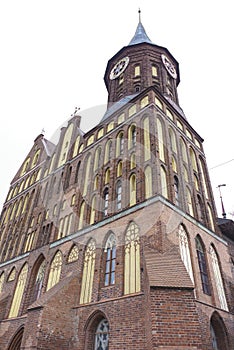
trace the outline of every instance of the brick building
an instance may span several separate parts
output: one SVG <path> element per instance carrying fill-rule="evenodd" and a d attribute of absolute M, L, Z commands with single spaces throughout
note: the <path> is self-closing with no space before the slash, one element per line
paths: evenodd
<path fill-rule="evenodd" d="M 225 235 L 219 226 L 203 148 L 203 140 L 189 123 L 179 104 L 177 89 L 180 80 L 178 63 L 168 50 L 150 41 L 140 20 L 136 32 L 129 44 L 116 53 L 108 62 L 104 78 L 108 93 L 107 111 L 94 128 L 85 134 L 80 128 L 80 118 L 78 110 L 62 129 L 58 143 L 54 144 L 40 135 L 36 138 L 32 147 L 11 183 L 9 192 L 2 210 L 0 228 L 0 350 L 59 350 L 155 349 L 174 350 L 210 349 L 227 350 L 234 349 L 234 323 L 233 234 Z"/>

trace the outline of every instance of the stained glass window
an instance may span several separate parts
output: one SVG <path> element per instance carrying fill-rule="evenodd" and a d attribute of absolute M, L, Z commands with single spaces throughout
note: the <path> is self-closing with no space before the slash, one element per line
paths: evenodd
<path fill-rule="evenodd" d="M 109 325 L 107 320 L 106 319 L 102 319 L 98 325 L 96 330 L 95 337 L 95 350 L 108 350 L 109 334 Z"/>

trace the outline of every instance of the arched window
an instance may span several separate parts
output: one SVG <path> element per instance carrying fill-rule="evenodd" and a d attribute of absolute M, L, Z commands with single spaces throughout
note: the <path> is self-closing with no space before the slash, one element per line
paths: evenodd
<path fill-rule="evenodd" d="M 122 185 L 121 181 L 118 181 L 116 187 L 116 209 L 119 210 L 122 208 Z"/>
<path fill-rule="evenodd" d="M 200 196 L 198 194 L 197 196 L 197 208 L 198 216 L 198 220 L 202 222 L 204 221 L 203 208 L 203 204 Z"/>
<path fill-rule="evenodd" d="M 2 291 L 3 290 L 4 278 L 4 271 L 0 276 L 0 295 Z"/>
<path fill-rule="evenodd" d="M 136 204 L 136 176 L 137 175 L 133 174 L 130 176 L 129 183 L 130 183 L 129 190 L 130 206 L 132 206 Z"/>
<path fill-rule="evenodd" d="M 99 177 L 97 174 L 94 179 L 94 185 L 93 189 L 94 191 L 98 189 L 99 183 Z"/>
<path fill-rule="evenodd" d="M 188 162 L 187 152 L 186 145 L 183 139 L 181 137 L 180 139 L 180 144 L 182 156 L 183 161 L 187 164 Z"/>
<path fill-rule="evenodd" d="M 174 186 L 173 184 L 174 192 L 175 203 L 178 207 L 180 205 L 180 201 L 179 186 L 179 182 L 177 176 L 174 176 Z"/>
<path fill-rule="evenodd" d="M 79 220 L 78 230 L 83 228 L 84 224 L 84 217 L 85 205 L 85 201 L 83 201 L 80 207 L 80 211 Z"/>
<path fill-rule="evenodd" d="M 23 337 L 24 331 L 24 327 L 21 327 L 20 330 L 18 330 L 16 334 L 11 341 L 9 346 L 8 349 L 9 350 L 20 350 Z"/>
<path fill-rule="evenodd" d="M 183 225 L 180 225 L 179 228 L 179 242 L 180 252 L 181 258 L 191 279 L 194 284 L 194 282 L 193 272 L 192 268 L 190 251 L 189 246 L 188 237 Z"/>
<path fill-rule="evenodd" d="M 145 198 L 147 199 L 151 197 L 152 195 L 152 170 L 150 166 L 146 166 L 145 171 Z"/>
<path fill-rule="evenodd" d="M 79 178 L 79 171 L 81 162 L 79 161 L 76 167 L 75 178 L 75 183 L 77 183 Z"/>
<path fill-rule="evenodd" d="M 209 279 L 208 274 L 207 264 L 203 244 L 200 237 L 198 235 L 195 239 L 196 247 L 197 254 L 199 267 L 201 280 L 202 284 L 203 291 L 204 293 L 209 295 L 211 294 L 210 289 Z"/>
<path fill-rule="evenodd" d="M 190 147 L 189 151 L 190 153 L 190 158 L 192 165 L 193 170 L 197 172 L 198 168 L 197 170 L 197 165 L 196 156 L 194 150 Z"/>
<path fill-rule="evenodd" d="M 72 157 L 74 158 L 78 153 L 78 150 L 80 142 L 80 135 L 78 135 L 74 144 L 73 153 Z"/>
<path fill-rule="evenodd" d="M 65 186 L 64 185 L 65 189 L 69 187 L 72 173 L 72 166 L 70 166 L 68 170 L 66 175 Z"/>
<path fill-rule="evenodd" d="M 104 217 L 107 216 L 108 212 L 109 195 L 109 191 L 107 187 L 104 191 L 103 196 L 103 201 L 104 199 L 103 206 L 103 215 Z"/>
<path fill-rule="evenodd" d="M 167 179 L 167 175 L 165 170 L 163 166 L 160 167 L 161 183 L 161 190 L 162 196 L 165 196 L 163 197 L 168 198 L 168 194 Z"/>
<path fill-rule="evenodd" d="M 43 285 L 43 283 L 45 275 L 46 266 L 46 262 L 47 261 L 43 260 L 40 265 L 38 269 L 38 270 L 33 287 L 33 293 L 31 302 L 33 302 L 39 298 L 41 294 Z"/>
<path fill-rule="evenodd" d="M 95 215 L 97 207 L 96 208 L 97 204 L 96 197 L 95 195 L 92 199 L 91 206 L 90 221 L 90 225 L 92 225 L 95 221 Z"/>
<path fill-rule="evenodd" d="M 29 264 L 25 263 L 19 274 L 16 287 L 13 298 L 8 318 L 17 317 L 18 315 L 22 299 L 24 292 L 27 277 L 28 269 L 28 265 Z"/>
<path fill-rule="evenodd" d="M 110 168 L 107 168 L 105 172 L 105 184 L 108 184 L 110 181 Z"/>
<path fill-rule="evenodd" d="M 116 157 L 117 157 L 123 154 L 124 150 L 124 136 L 123 132 L 120 132 L 117 136 L 116 152 Z"/>
<path fill-rule="evenodd" d="M 198 192 L 199 190 L 199 183 L 198 178 L 196 174 L 194 174 L 194 182 L 195 188 Z"/>
<path fill-rule="evenodd" d="M 95 335 L 95 345 L 94 350 L 108 350 L 109 348 L 108 344 L 109 342 L 109 325 L 107 320 L 106 319 L 102 319 L 99 323 L 96 330 Z"/>
<path fill-rule="evenodd" d="M 36 166 L 37 163 L 39 158 L 40 152 L 41 152 L 39 148 L 34 155 L 31 166 L 32 169 L 35 165 Z"/>
<path fill-rule="evenodd" d="M 101 153 L 101 147 L 98 147 L 95 152 L 94 161 L 94 169 L 93 167 L 94 172 L 99 168 Z"/>
<path fill-rule="evenodd" d="M 59 282 L 60 278 L 61 271 L 62 265 L 62 254 L 59 250 L 54 257 L 51 264 L 50 269 L 49 276 L 46 289 L 47 291 L 50 289 Z"/>
<path fill-rule="evenodd" d="M 114 234 L 112 233 L 111 233 L 108 238 L 106 242 L 105 249 L 104 248 L 105 256 L 105 286 L 111 285 L 115 284 L 115 277 L 116 257 L 116 239 Z"/>
<path fill-rule="evenodd" d="M 90 166 L 91 160 L 91 156 L 90 153 L 86 159 L 84 175 L 84 182 L 83 195 L 84 197 L 87 193 L 88 186 L 90 173 Z"/>
<path fill-rule="evenodd" d="M 140 244 L 139 227 L 133 222 L 131 222 L 128 227 L 125 236 L 125 249 L 124 272 L 124 294 L 128 294 L 135 293 L 140 291 Z"/>
<path fill-rule="evenodd" d="M 194 216 L 194 214 L 192 202 L 192 198 L 190 189 L 187 187 L 187 199 L 188 211 L 191 216 Z"/>
<path fill-rule="evenodd" d="M 135 153 L 132 153 L 130 159 L 130 169 L 134 169 L 136 166 L 136 157 Z"/>
<path fill-rule="evenodd" d="M 170 127 L 169 130 L 169 136 L 170 140 L 171 148 L 174 153 L 178 153 L 177 152 L 176 137 L 174 132 Z"/>
<path fill-rule="evenodd" d="M 79 254 L 79 250 L 77 245 L 74 245 L 70 251 L 68 257 L 68 263 L 71 263 L 78 260 Z"/>
<path fill-rule="evenodd" d="M 143 122 L 144 134 L 144 160 L 146 161 L 150 159 L 151 157 L 150 140 L 150 132 L 149 117 L 145 118 Z"/>
<path fill-rule="evenodd" d="M 158 145 L 159 155 L 159 159 L 164 162 L 165 162 L 164 145 L 163 128 L 162 123 L 158 117 L 157 119 L 157 123 L 158 139 Z"/>
<path fill-rule="evenodd" d="M 211 208 L 209 204 L 207 204 L 208 213 L 209 223 L 212 230 L 215 231 L 213 217 Z"/>
<path fill-rule="evenodd" d="M 210 248 L 210 252 L 212 261 L 212 265 L 215 279 L 216 286 L 220 303 L 220 307 L 225 310 L 228 311 L 228 308 L 225 294 L 222 277 L 221 275 L 219 263 L 218 259 L 217 254 L 213 246 L 211 244 Z"/>
<path fill-rule="evenodd" d="M 108 141 L 107 141 L 105 149 L 105 151 L 104 164 L 105 164 L 109 161 L 111 160 L 112 146 L 112 141 L 110 140 Z"/>
<path fill-rule="evenodd" d="M 136 128 L 135 124 L 133 124 L 129 127 L 128 132 L 128 147 L 129 149 L 135 146 L 136 144 Z"/>
<path fill-rule="evenodd" d="M 226 328 L 222 319 L 217 312 L 214 312 L 211 318 L 210 325 L 211 340 L 212 344 L 212 349 L 215 350 L 230 350 L 230 347 L 228 343 L 227 333 Z"/>
<path fill-rule="evenodd" d="M 95 241 L 91 239 L 88 244 L 85 251 L 84 263 L 82 277 L 82 282 L 80 296 L 80 304 L 88 303 L 91 301 L 93 284 L 94 269 L 95 265 L 96 246 Z"/>
<path fill-rule="evenodd" d="M 172 155 L 172 170 L 177 173 L 177 164 L 175 159 Z"/>
<path fill-rule="evenodd" d="M 119 161 L 117 167 L 117 177 L 123 176 L 122 175 L 123 162 L 121 161 Z"/>
<path fill-rule="evenodd" d="M 209 198 L 208 194 L 208 190 L 205 176 L 205 166 L 203 161 L 199 156 L 199 162 L 201 174 L 203 186 L 205 195 L 207 199 Z"/>
<path fill-rule="evenodd" d="M 58 167 L 59 167 L 63 164 L 64 164 L 67 158 L 68 153 L 73 130 L 73 124 L 70 124 L 67 128 L 66 132 L 65 133 L 61 149 L 60 154 L 59 160 L 58 163 Z"/>

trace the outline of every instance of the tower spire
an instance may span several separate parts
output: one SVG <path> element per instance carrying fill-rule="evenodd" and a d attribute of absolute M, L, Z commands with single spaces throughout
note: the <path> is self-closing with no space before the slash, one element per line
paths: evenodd
<path fill-rule="evenodd" d="M 129 44 L 130 45 L 128 46 L 133 45 L 146 42 L 147 43 L 152 43 L 148 36 L 147 35 L 145 30 L 142 24 L 141 19 L 141 11 L 139 7 L 138 12 L 139 18 L 139 22 L 135 33 L 132 39 Z"/>

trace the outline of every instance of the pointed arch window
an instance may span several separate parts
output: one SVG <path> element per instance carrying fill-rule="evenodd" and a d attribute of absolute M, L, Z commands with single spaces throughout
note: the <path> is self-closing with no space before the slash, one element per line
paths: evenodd
<path fill-rule="evenodd" d="M 66 132 L 65 133 L 61 149 L 60 154 L 60 155 L 58 163 L 58 167 L 65 163 L 69 150 L 69 147 L 72 135 L 73 129 L 73 124 L 70 124 L 67 128 Z"/>
<path fill-rule="evenodd" d="M 136 166 L 136 157 L 135 153 L 132 153 L 130 159 L 130 169 L 134 169 Z"/>
<path fill-rule="evenodd" d="M 77 183 L 79 178 L 79 171 L 81 162 L 79 161 L 76 167 L 75 178 L 75 183 Z"/>
<path fill-rule="evenodd" d="M 109 198 L 109 191 L 107 187 L 104 191 L 103 196 L 104 201 L 103 206 L 103 215 L 105 218 L 108 214 L 108 210 Z"/>
<path fill-rule="evenodd" d="M 118 181 L 116 187 L 116 206 L 117 210 L 120 210 L 122 207 L 122 185 L 121 181 Z"/>
<path fill-rule="evenodd" d="M 124 150 L 124 136 L 123 132 L 120 132 L 117 136 L 116 154 L 116 158 L 117 157 L 123 154 Z"/>
<path fill-rule="evenodd" d="M 123 176 L 122 175 L 123 162 L 121 161 L 119 161 L 117 167 L 117 177 Z"/>
<path fill-rule="evenodd" d="M 83 201 L 80 207 L 80 211 L 79 220 L 78 230 L 83 228 L 84 224 L 84 217 L 85 205 L 85 201 Z"/>
<path fill-rule="evenodd" d="M 187 199 L 188 211 L 191 216 L 194 216 L 194 214 L 192 200 L 191 192 L 189 188 L 187 188 Z"/>
<path fill-rule="evenodd" d="M 190 251 L 189 247 L 188 236 L 183 226 L 184 225 L 180 225 L 179 230 L 179 242 L 180 252 L 181 258 L 191 279 L 191 280 L 194 284 L 194 279 L 192 267 Z"/>
<path fill-rule="evenodd" d="M 144 159 L 145 161 L 149 160 L 151 156 L 150 141 L 150 130 L 149 117 L 145 118 L 143 122 L 144 134 Z"/>
<path fill-rule="evenodd" d="M 93 198 L 92 197 L 91 208 L 90 221 L 90 225 L 92 225 L 95 221 L 95 217 L 97 202 L 95 194 Z"/>
<path fill-rule="evenodd" d="M 129 179 L 130 185 L 129 190 L 130 194 L 129 192 L 130 200 L 130 206 L 132 206 L 136 204 L 136 175 L 134 174 L 133 173 L 130 177 L 130 181 Z"/>
<path fill-rule="evenodd" d="M 46 266 L 46 262 L 47 261 L 43 260 L 39 267 L 36 277 L 35 282 L 33 288 L 33 295 L 32 302 L 33 302 L 39 298 L 41 294 L 43 285 L 44 278 L 45 276 Z"/>
<path fill-rule="evenodd" d="M 161 181 L 161 190 L 162 196 L 165 196 L 163 197 L 168 198 L 168 191 L 167 180 L 167 176 L 165 168 L 162 165 L 160 169 Z"/>
<path fill-rule="evenodd" d="M 177 153 L 176 137 L 175 134 L 174 129 L 173 131 L 170 127 L 169 132 L 169 136 L 170 140 L 171 148 L 174 153 Z"/>
<path fill-rule="evenodd" d="M 59 282 L 61 273 L 62 263 L 62 254 L 59 250 L 54 257 L 51 264 L 50 269 L 48 281 L 46 290 L 48 291 L 50 289 Z"/>
<path fill-rule="evenodd" d="M 105 262 L 106 260 L 105 269 L 105 286 L 111 285 L 115 284 L 115 279 L 116 259 L 116 239 L 114 234 L 112 233 L 111 233 L 108 238 L 106 243 L 104 251 L 105 253 Z"/>
<path fill-rule="evenodd" d="M 208 190 L 205 176 L 205 166 L 203 161 L 200 157 L 199 159 L 199 163 L 201 172 L 202 181 L 205 195 L 207 199 L 209 198 L 208 194 Z"/>
<path fill-rule="evenodd" d="M 214 312 L 211 318 L 210 325 L 211 340 L 212 344 L 212 349 L 215 350 L 228 350 L 230 349 L 230 345 L 228 341 L 226 328 L 222 319 L 218 314 L 217 312 Z"/>
<path fill-rule="evenodd" d="M 177 164 L 175 159 L 172 155 L 172 170 L 177 173 Z"/>
<path fill-rule="evenodd" d="M 101 147 L 98 147 L 95 152 L 94 161 L 94 172 L 99 168 L 101 153 Z"/>
<path fill-rule="evenodd" d="M 96 247 L 95 240 L 91 239 L 88 244 L 85 251 L 84 263 L 82 276 L 82 280 L 80 298 L 80 304 L 88 303 L 91 301 L 93 284 L 94 270 L 95 265 Z"/>
<path fill-rule="evenodd" d="M 189 151 L 190 155 L 190 157 L 192 165 L 193 170 L 197 172 L 198 171 L 197 167 L 197 163 L 196 156 L 194 150 L 190 147 Z"/>
<path fill-rule="evenodd" d="M 112 141 L 110 140 L 108 141 L 107 141 L 105 149 L 105 151 L 104 164 L 105 164 L 109 161 L 111 160 L 112 146 Z"/>
<path fill-rule="evenodd" d="M 221 275 L 219 263 L 217 254 L 213 246 L 211 244 L 210 248 L 210 252 L 215 280 L 217 290 L 220 303 L 220 307 L 224 310 L 228 311 L 228 308 L 225 294 L 222 277 Z"/>
<path fill-rule="evenodd" d="M 84 197 L 87 193 L 88 185 L 90 173 L 91 156 L 90 153 L 86 159 L 85 169 L 84 176 L 84 182 L 83 195 Z"/>
<path fill-rule="evenodd" d="M 128 132 L 128 147 L 129 149 L 135 146 L 136 144 L 136 126 L 137 125 L 133 124 L 129 127 Z"/>
<path fill-rule="evenodd" d="M 174 176 L 174 183 L 173 188 L 174 186 L 174 193 L 175 203 L 178 207 L 180 205 L 180 201 L 179 186 L 179 181 L 177 177 L 178 176 Z"/>
<path fill-rule="evenodd" d="M 105 184 L 108 184 L 110 181 L 110 168 L 107 168 L 105 172 Z"/>
<path fill-rule="evenodd" d="M 131 222 L 128 227 L 125 236 L 125 249 L 124 272 L 124 294 L 128 294 L 135 293 L 140 291 L 140 244 L 139 227 L 133 222 Z"/>
<path fill-rule="evenodd" d="M 96 330 L 95 335 L 95 350 L 108 350 L 109 348 L 108 344 L 109 342 L 109 325 L 107 320 L 106 319 L 102 319 L 99 323 Z"/>
<path fill-rule="evenodd" d="M 200 274 L 202 285 L 203 292 L 208 295 L 211 295 L 209 279 L 208 274 L 207 262 L 206 260 L 205 253 L 204 249 L 203 244 L 199 236 L 198 235 L 195 239 L 197 255 Z"/>
<path fill-rule="evenodd" d="M 13 298 L 12 303 L 10 308 L 9 317 L 8 315 L 9 318 L 16 317 L 18 316 L 23 296 L 27 278 L 28 270 L 28 265 L 26 262 L 19 274 L 16 287 Z"/>
<path fill-rule="evenodd" d="M 68 256 L 68 263 L 71 263 L 78 260 L 79 254 L 79 250 L 77 245 L 74 245 L 70 251 L 69 255 Z"/>
<path fill-rule="evenodd" d="M 215 231 L 214 224 L 214 222 L 211 208 L 209 202 L 207 205 L 208 213 L 210 228 L 214 231 Z"/>
<path fill-rule="evenodd" d="M 145 171 L 145 198 L 147 199 L 151 197 L 152 195 L 152 170 L 150 166 L 146 166 Z"/>
<path fill-rule="evenodd" d="M 186 145 L 183 139 L 181 137 L 180 139 L 180 144 L 182 156 L 183 161 L 187 164 L 188 162 L 187 152 Z"/>
<path fill-rule="evenodd" d="M 159 159 L 164 162 L 165 162 L 164 145 L 163 127 L 162 123 L 158 117 L 156 123 L 157 123 L 158 139 L 158 145 L 159 155 Z"/>

